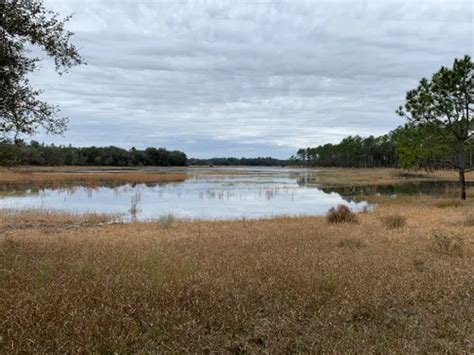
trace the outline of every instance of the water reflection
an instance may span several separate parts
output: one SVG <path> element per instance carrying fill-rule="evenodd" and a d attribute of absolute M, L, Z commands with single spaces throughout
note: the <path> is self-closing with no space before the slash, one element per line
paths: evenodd
<path fill-rule="evenodd" d="M 408 182 L 391 185 L 375 185 L 353 186 L 323 187 L 322 190 L 325 192 L 335 192 L 343 196 L 350 197 L 357 196 L 378 195 L 411 195 L 424 194 L 437 195 L 442 194 L 447 195 L 458 196 L 460 187 L 459 182 L 455 181 L 440 181 L 435 180 L 431 181 L 426 181 Z M 466 182 L 467 187 L 474 187 L 474 182 Z M 298 182 L 304 187 L 305 183 Z"/>
<path fill-rule="evenodd" d="M 179 218 L 204 219 L 219 219 L 256 218 L 286 215 L 312 215 L 323 214 L 331 207 L 343 203 L 358 211 L 367 207 L 367 203 L 347 201 L 338 193 L 310 186 L 305 186 L 298 183 L 298 175 L 285 174 L 272 176 L 252 175 L 218 176 L 206 176 L 194 177 L 178 183 L 134 184 L 95 187 L 79 186 L 64 188 L 42 188 L 30 189 L 19 195 L 9 194 L 0 199 L 0 207 L 20 209 L 25 208 L 44 208 L 83 213 L 90 212 L 120 214 L 129 220 L 148 220 L 171 214 Z"/>

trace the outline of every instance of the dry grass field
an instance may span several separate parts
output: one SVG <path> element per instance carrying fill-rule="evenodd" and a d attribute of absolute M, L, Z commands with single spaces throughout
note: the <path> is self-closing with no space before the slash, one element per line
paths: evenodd
<path fill-rule="evenodd" d="M 231 353 L 256 352 L 278 353 L 289 352 L 378 353 L 472 353 L 474 349 L 474 201 L 460 202 L 430 197 L 407 197 L 395 199 L 373 197 L 379 204 L 375 211 L 358 214 L 356 223 L 329 223 L 324 217 L 282 218 L 268 220 L 221 222 L 196 222 L 109 224 L 104 216 L 71 216 L 32 212 L 18 213 L 5 211 L 0 216 L 0 353 L 74 353 L 227 352 Z"/>

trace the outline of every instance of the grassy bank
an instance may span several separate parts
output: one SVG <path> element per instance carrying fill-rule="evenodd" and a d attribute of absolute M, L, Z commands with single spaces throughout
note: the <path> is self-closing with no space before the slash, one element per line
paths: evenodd
<path fill-rule="evenodd" d="M 226 222 L 198 222 L 107 224 L 101 216 L 78 217 L 30 212 L 18 214 L 4 211 L 0 217 L 0 352 L 186 352 L 245 352 L 374 352 L 472 352 L 474 273 L 474 206 L 472 200 L 464 203 L 427 197 L 407 197 L 394 200 L 379 198 L 381 203 L 375 211 L 358 215 L 358 224 L 330 224 L 322 217 Z"/>
<path fill-rule="evenodd" d="M 382 168 L 378 169 L 369 169 L 362 168 L 358 169 L 338 168 L 320 168 L 318 173 L 313 176 L 311 181 L 327 186 L 334 186 L 349 185 L 353 186 L 364 185 L 387 185 L 404 183 L 408 182 L 441 180 L 452 181 L 458 181 L 459 177 L 458 172 L 454 170 L 435 170 L 430 172 L 423 170 L 410 170 Z M 466 181 L 474 181 L 474 171 L 466 174 Z"/>
<path fill-rule="evenodd" d="M 82 172 L 84 169 L 77 167 L 70 169 L 60 168 L 34 168 L 0 169 L 0 184 L 13 185 L 22 185 L 29 184 L 34 185 L 61 186 L 75 184 L 85 184 L 91 186 L 96 186 L 102 184 L 135 183 L 142 183 L 165 182 L 184 181 L 188 175 L 181 173 L 150 172 L 135 170 L 130 170 L 118 169 L 115 171 L 100 169 L 95 172 Z"/>

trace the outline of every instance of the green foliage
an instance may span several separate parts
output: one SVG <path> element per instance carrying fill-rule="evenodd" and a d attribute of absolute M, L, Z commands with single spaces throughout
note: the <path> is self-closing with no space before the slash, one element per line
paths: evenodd
<path fill-rule="evenodd" d="M 371 136 L 364 138 L 357 136 L 351 136 L 344 138 L 339 144 L 327 144 L 315 147 L 309 147 L 305 149 L 299 149 L 296 155 L 295 159 L 300 162 L 307 165 L 346 167 L 390 167 L 397 166 L 396 145 L 391 133 L 378 137 Z"/>
<path fill-rule="evenodd" d="M 443 67 L 432 76 L 431 80 L 423 78 L 416 89 L 412 90 L 407 93 L 404 107 L 400 107 L 397 112 L 409 122 L 405 130 L 401 131 L 399 151 L 402 165 L 407 167 L 433 165 L 444 163 L 463 170 L 466 168 L 466 159 L 465 155 L 466 149 L 472 149 L 474 128 L 473 109 L 474 80 L 472 78 L 474 74 L 474 64 L 467 54 L 464 58 L 455 60 L 451 69 Z"/>
<path fill-rule="evenodd" d="M 5 140 L 0 140 L 0 166 L 10 166 L 15 165 L 16 161 L 16 157 L 18 153 L 18 147 L 17 147 L 13 145 L 9 142 Z"/>
<path fill-rule="evenodd" d="M 0 130 L 5 136 L 12 135 L 16 141 L 21 134 L 31 135 L 41 129 L 51 133 L 60 133 L 65 130 L 67 122 L 66 118 L 57 117 L 58 109 L 39 99 L 40 91 L 32 88 L 28 79 L 28 75 L 37 69 L 40 58 L 28 56 L 31 46 L 37 47 L 54 60 L 57 72 L 61 73 L 68 70 L 71 66 L 83 63 L 76 49 L 70 42 L 72 33 L 65 30 L 64 25 L 71 18 L 60 19 L 57 14 L 44 8 L 41 0 L 18 1 L 14 0 L 0 0 Z"/>
<path fill-rule="evenodd" d="M 295 161 L 289 160 L 284 160 L 268 157 L 246 158 L 223 157 L 221 158 L 199 159 L 194 158 L 189 160 L 189 165 L 207 165 L 211 166 L 215 165 L 224 166 L 228 166 L 232 165 L 239 166 L 282 166 L 289 165 L 295 163 Z"/>
<path fill-rule="evenodd" d="M 400 168 L 427 168 L 446 165 L 449 166 L 446 162 L 453 158 L 455 154 L 454 145 L 455 147 L 455 139 L 448 131 L 443 137 L 438 130 L 429 125 L 420 125 L 408 124 L 403 127 L 401 127 L 394 131 L 394 138 L 396 142 L 396 151 L 399 161 Z"/>
<path fill-rule="evenodd" d="M 164 148 L 148 148 L 145 150 L 138 150 L 134 148 L 127 150 L 113 146 L 107 147 L 88 147 L 78 148 L 70 146 L 63 146 L 47 145 L 41 144 L 32 140 L 29 144 L 24 144 L 16 145 L 5 142 L 0 144 L 0 165 L 4 166 L 9 165 L 32 165 L 59 166 L 63 165 L 70 166 L 74 165 L 87 166 L 183 166 L 187 164 L 187 157 L 185 153 L 178 151 L 169 151 Z"/>

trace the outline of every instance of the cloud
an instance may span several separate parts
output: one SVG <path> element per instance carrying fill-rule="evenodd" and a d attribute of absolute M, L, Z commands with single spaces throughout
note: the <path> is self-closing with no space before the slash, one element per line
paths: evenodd
<path fill-rule="evenodd" d="M 260 1 L 165 1 L 47 0 L 45 5 L 63 14 L 76 13 L 69 26 L 76 34 L 74 40 L 88 62 L 87 66 L 75 68 L 66 76 L 58 77 L 47 64 L 32 79 L 36 85 L 44 89 L 45 98 L 61 107 L 63 113 L 71 119 L 70 129 L 64 137 L 35 137 L 45 141 L 80 145 L 161 146 L 184 150 L 189 156 L 202 157 L 223 155 L 242 156 L 270 155 L 287 158 L 299 147 L 335 142 L 350 134 L 371 135 L 383 134 L 403 122 L 393 112 L 402 103 L 405 92 L 413 87 L 421 77 L 428 76 L 442 65 L 450 65 L 455 57 L 473 53 L 473 11 L 470 1 Z"/>

